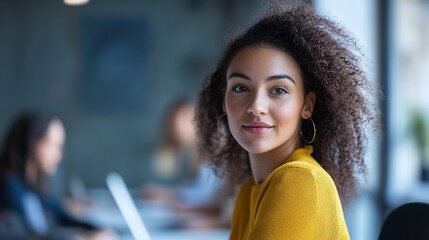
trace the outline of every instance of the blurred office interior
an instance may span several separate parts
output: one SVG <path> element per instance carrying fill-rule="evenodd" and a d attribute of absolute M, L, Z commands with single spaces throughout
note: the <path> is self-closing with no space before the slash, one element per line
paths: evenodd
<path fill-rule="evenodd" d="M 255 0 L 90 0 L 87 4 L 75 6 L 65 4 L 62 0 L 0 0 L 0 131 L 2 138 L 13 117 L 22 110 L 35 109 L 58 114 L 64 122 L 67 133 L 64 160 L 54 181 L 56 190 L 63 196 L 69 195 L 69 182 L 76 177 L 89 189 L 106 189 L 105 178 L 110 171 L 120 172 L 131 188 L 136 188 L 155 179 L 150 166 L 151 157 L 159 139 L 166 110 L 173 100 L 184 95 L 194 100 L 205 77 L 214 67 L 228 36 L 246 27 L 260 16 L 268 1 Z M 363 63 L 371 79 L 384 90 L 384 99 L 379 102 L 383 117 L 383 138 L 370 141 L 367 155 L 368 175 L 362 182 L 360 193 L 344 211 L 352 239 L 376 239 L 383 219 L 390 210 L 404 203 L 414 201 L 429 202 L 429 0 L 343 0 L 310 0 L 317 10 L 338 22 L 354 35 L 365 56 Z M 301 1 L 289 1 L 292 5 Z"/>

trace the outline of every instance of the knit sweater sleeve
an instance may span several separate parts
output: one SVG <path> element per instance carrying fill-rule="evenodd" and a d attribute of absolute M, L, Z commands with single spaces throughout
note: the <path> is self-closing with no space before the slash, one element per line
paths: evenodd
<path fill-rule="evenodd" d="M 276 174 L 271 180 L 264 193 L 259 193 L 260 197 L 256 212 L 254 226 L 248 238 L 253 240 L 260 239 L 340 239 L 338 229 L 340 225 L 337 221 L 336 211 L 338 202 L 336 195 L 330 196 L 330 192 L 336 193 L 335 186 L 329 182 L 329 177 L 324 172 L 312 169 L 291 166 Z"/>

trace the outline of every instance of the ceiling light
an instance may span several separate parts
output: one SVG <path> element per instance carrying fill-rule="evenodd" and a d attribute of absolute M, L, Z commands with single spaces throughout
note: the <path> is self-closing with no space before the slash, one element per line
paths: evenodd
<path fill-rule="evenodd" d="M 74 6 L 87 4 L 90 1 L 88 0 L 64 0 L 64 3 L 67 5 L 74 5 Z"/>

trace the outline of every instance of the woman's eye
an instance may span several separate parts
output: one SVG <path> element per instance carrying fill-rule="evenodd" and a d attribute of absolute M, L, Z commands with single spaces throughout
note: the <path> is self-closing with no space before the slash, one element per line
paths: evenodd
<path fill-rule="evenodd" d="M 232 91 L 237 93 L 246 92 L 248 91 L 248 88 L 244 86 L 240 85 L 238 85 L 234 87 L 233 86 Z"/>
<path fill-rule="evenodd" d="M 277 88 L 274 88 L 269 92 L 273 95 L 283 95 L 288 93 L 286 89 L 279 87 L 275 87 Z"/>

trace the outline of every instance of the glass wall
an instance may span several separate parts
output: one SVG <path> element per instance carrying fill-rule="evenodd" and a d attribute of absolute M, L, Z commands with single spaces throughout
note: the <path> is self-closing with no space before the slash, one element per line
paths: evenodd
<path fill-rule="evenodd" d="M 389 77 L 388 102 L 388 127 L 389 145 L 388 152 L 389 159 L 387 177 L 387 199 L 389 207 L 395 207 L 405 202 L 414 201 L 429 201 L 429 183 L 429 93 L 429 2 L 422 0 L 395 0 L 390 9 L 390 22 L 388 72 Z"/>

